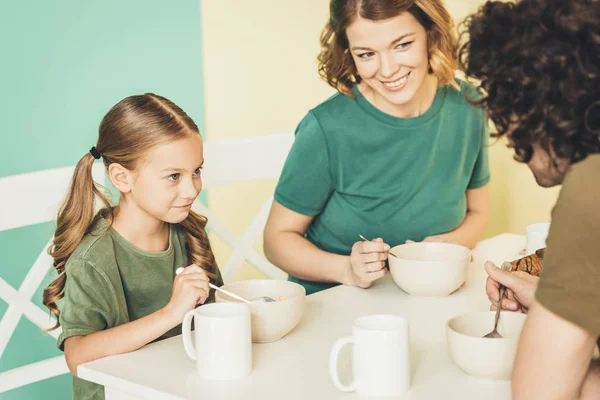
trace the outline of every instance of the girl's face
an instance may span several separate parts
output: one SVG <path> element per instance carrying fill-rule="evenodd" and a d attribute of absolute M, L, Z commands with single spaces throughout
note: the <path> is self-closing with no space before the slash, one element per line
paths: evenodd
<path fill-rule="evenodd" d="M 203 144 L 200 134 L 193 134 L 177 141 L 156 146 L 150 151 L 137 169 L 132 173 L 130 190 L 127 194 L 127 200 L 131 199 L 140 210 L 159 220 L 170 223 L 178 223 L 184 220 L 188 215 L 192 205 L 202 188 L 201 168 L 203 164 Z"/>
<path fill-rule="evenodd" d="M 346 29 L 350 52 L 352 56 L 358 72 L 364 84 L 370 88 L 377 104 L 386 104 L 386 108 L 409 105 L 420 91 L 428 74 L 429 68 L 427 33 L 425 29 L 410 12 L 405 12 L 393 18 L 381 21 L 374 21 L 358 18 Z"/>

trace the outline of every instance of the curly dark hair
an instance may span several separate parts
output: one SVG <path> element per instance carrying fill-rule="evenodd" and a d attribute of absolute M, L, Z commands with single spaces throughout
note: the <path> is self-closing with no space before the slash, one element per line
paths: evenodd
<path fill-rule="evenodd" d="M 459 51 L 459 63 L 469 79 L 474 78 L 480 80 L 479 89 L 482 97 L 471 102 L 485 109 L 497 128 L 494 138 L 510 133 L 510 147 L 515 148 L 515 159 L 527 163 L 533 154 L 532 143 L 538 143 L 546 150 L 553 149 L 557 157 L 569 159 L 572 163 L 583 160 L 588 154 L 600 152 L 600 0 L 522 0 L 515 3 L 489 1 L 460 25 L 460 37 L 468 36 L 468 40 Z"/>

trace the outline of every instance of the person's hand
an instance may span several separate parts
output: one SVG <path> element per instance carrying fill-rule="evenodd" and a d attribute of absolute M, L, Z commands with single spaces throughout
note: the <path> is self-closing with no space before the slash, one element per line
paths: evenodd
<path fill-rule="evenodd" d="M 353 245 L 350 257 L 350 266 L 348 273 L 347 284 L 364 288 L 370 287 L 374 281 L 382 277 L 386 274 L 385 261 L 388 257 L 389 245 L 383 242 L 383 239 L 379 238 L 370 241 L 361 241 L 357 242 Z"/>
<path fill-rule="evenodd" d="M 195 264 L 191 264 L 175 277 L 173 284 L 171 299 L 165 307 L 167 314 L 174 318 L 178 323 L 182 322 L 184 317 L 187 312 L 193 309 L 199 304 L 203 304 L 206 300 L 209 294 L 209 279 L 204 270 Z"/>
<path fill-rule="evenodd" d="M 489 261 L 485 263 L 485 269 L 488 275 L 486 283 L 486 293 L 489 299 L 492 304 L 490 308 L 493 312 L 496 310 L 499 299 L 499 284 L 505 285 L 506 289 L 505 296 L 502 303 L 502 310 L 518 311 L 526 313 L 533 302 L 536 289 L 540 278 L 530 275 L 523 271 L 504 271 Z"/>

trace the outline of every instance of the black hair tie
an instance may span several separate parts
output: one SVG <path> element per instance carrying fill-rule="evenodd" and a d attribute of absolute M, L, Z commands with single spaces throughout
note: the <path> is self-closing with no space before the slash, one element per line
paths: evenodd
<path fill-rule="evenodd" d="M 97 150 L 95 146 L 93 146 L 89 151 L 92 156 L 97 160 L 101 158 L 101 156 L 99 152 Z"/>

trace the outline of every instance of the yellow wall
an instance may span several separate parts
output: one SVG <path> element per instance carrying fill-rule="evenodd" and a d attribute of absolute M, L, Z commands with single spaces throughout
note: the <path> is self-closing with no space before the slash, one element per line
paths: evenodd
<path fill-rule="evenodd" d="M 327 18 L 329 0 L 282 1 L 278 0 L 203 0 L 202 5 L 202 26 L 206 115 L 206 132 L 210 141 L 281 132 L 291 132 L 307 111 L 329 97 L 334 92 L 318 77 L 316 57 L 319 51 L 319 36 Z M 527 167 L 512 160 L 512 153 L 501 142 L 490 147 L 492 178 L 492 215 L 486 236 L 491 236 L 504 232 L 524 233 L 525 226 L 531 223 L 549 220 L 549 212 L 559 189 L 539 189 Z M 241 236 L 253 217 L 274 189 L 275 181 L 270 181 L 210 190 L 208 196 L 210 208 L 237 234 Z M 460 21 L 484 2 L 477 0 L 448 0 L 446 5 L 456 21 Z M 224 266 L 231 252 L 226 245 L 211 237 L 220 266 Z M 246 264 L 236 279 L 258 278 L 262 276 L 250 266 Z M 262 241 L 256 242 L 256 249 L 262 253 Z"/>

